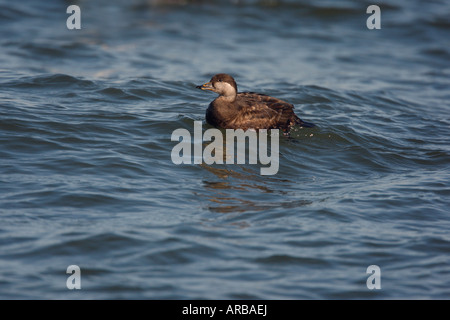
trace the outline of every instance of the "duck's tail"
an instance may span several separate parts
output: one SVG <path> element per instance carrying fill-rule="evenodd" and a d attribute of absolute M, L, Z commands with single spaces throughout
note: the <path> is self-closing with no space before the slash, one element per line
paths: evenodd
<path fill-rule="evenodd" d="M 316 126 L 316 125 L 310 122 L 308 122 L 304 121 L 299 118 L 297 118 L 296 123 L 298 125 L 301 127 L 312 128 Z"/>

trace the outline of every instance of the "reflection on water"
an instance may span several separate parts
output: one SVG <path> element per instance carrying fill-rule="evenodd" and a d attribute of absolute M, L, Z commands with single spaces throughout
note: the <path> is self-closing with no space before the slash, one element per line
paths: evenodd
<path fill-rule="evenodd" d="M 275 208 L 295 208 L 308 205 L 313 202 L 309 200 L 298 200 L 286 201 L 284 196 L 290 194 L 287 191 L 274 189 L 268 186 L 267 177 L 261 177 L 257 173 L 246 167 L 239 167 L 239 165 L 233 165 L 233 167 L 238 166 L 236 169 L 224 168 L 219 168 L 206 165 L 201 166 L 213 175 L 218 179 L 210 180 L 203 179 L 204 192 L 197 191 L 194 194 L 203 198 L 211 202 L 207 207 L 210 211 L 222 213 L 233 213 L 237 212 L 242 213 L 249 212 L 264 211 Z M 273 183 L 278 186 L 291 183 L 289 180 L 270 177 Z M 270 200 L 264 200 L 264 194 L 271 194 Z M 250 200 L 256 196 L 259 200 Z"/>

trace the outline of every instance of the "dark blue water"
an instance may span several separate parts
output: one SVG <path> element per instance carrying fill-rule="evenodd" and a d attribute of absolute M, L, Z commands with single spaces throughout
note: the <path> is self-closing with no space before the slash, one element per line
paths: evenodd
<path fill-rule="evenodd" d="M 0 299 L 378 299 L 450 299 L 450 5 L 445 1 L 404 1 L 374 3 L 366 1 L 204 1 L 72 1 L 0 1 Z M 256 165 L 175 165 L 171 159 L 171 132 L 180 127 L 192 132 L 194 121 L 204 121 L 205 108 L 215 95 L 194 89 L 219 71 L 233 74 L 241 90 L 267 93 L 293 103 L 298 116 L 318 126 L 294 131 L 291 139 L 280 138 L 280 169 L 275 176 L 261 176 Z M 67 8 L 71 3 L 81 6 L 81 30 L 66 29 Z M 381 7 L 381 29 L 368 30 L 366 8 L 373 3 Z M 66 285 L 68 265 L 78 265 L 81 270 L 81 290 L 69 290 Z M 381 289 L 367 289 L 369 265 L 380 266 Z"/>

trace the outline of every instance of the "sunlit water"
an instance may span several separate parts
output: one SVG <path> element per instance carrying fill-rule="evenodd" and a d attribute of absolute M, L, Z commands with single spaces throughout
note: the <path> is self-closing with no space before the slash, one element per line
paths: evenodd
<path fill-rule="evenodd" d="M 0 299 L 27 299 L 219 299 L 450 298 L 450 144 L 450 30 L 448 2 L 397 1 L 393 4 L 381 3 L 381 30 L 369 30 L 366 26 L 368 2 L 362 1 L 282 1 L 198 1 L 171 5 L 137 1 L 0 1 Z M 204 111 L 214 95 L 194 88 L 220 71 L 234 75 L 241 89 L 266 93 L 291 102 L 300 118 L 316 123 L 316 128 L 295 130 L 290 138 L 280 138 L 280 167 L 277 175 L 261 176 L 257 165 L 173 164 L 171 134 L 177 127 L 193 131 L 194 121 L 204 121 Z M 68 30 L 66 7 L 73 3 L 81 7 L 82 30 Z M 68 265 L 78 265 L 81 270 L 81 291 L 66 288 Z M 381 289 L 368 290 L 366 269 L 372 264 L 381 268 Z"/>

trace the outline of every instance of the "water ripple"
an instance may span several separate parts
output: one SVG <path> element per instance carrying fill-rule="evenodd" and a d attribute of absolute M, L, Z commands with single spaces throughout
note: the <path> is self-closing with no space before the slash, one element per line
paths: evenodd
<path fill-rule="evenodd" d="M 71 31 L 64 27 L 66 5 L 59 2 L 26 2 L 0 3 L 0 24 L 3 28 L 0 76 L 0 297 L 10 299 L 99 299 L 300 299 L 343 299 L 449 298 L 448 268 L 450 175 L 448 50 L 446 46 L 448 5 L 439 0 L 425 5 L 417 1 L 399 1 L 394 4 L 381 3 L 382 30 L 367 30 L 365 5 L 356 0 L 338 3 L 295 1 L 186 1 L 171 3 L 152 1 L 82 2 L 83 29 Z M 296 128 L 289 137 L 280 138 L 280 168 L 275 176 L 260 176 L 258 166 L 247 164 L 173 164 L 171 133 L 181 127 L 193 134 L 194 121 L 201 121 L 206 131 L 205 110 L 215 95 L 194 88 L 218 72 L 233 73 L 241 90 L 267 93 L 293 103 L 299 117 L 317 124 L 316 128 Z M 83 289 L 76 292 L 66 290 L 66 267 L 73 264 L 81 266 Z M 368 290 L 366 268 L 374 263 L 382 268 L 382 290 Z"/>

